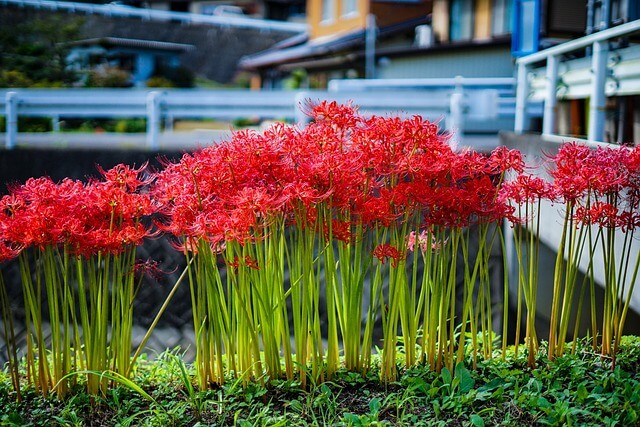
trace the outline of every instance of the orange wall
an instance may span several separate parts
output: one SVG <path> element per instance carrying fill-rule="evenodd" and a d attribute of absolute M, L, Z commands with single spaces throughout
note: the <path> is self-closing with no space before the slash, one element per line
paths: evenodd
<path fill-rule="evenodd" d="M 475 0 L 475 12 L 474 35 L 474 39 L 478 40 L 489 39 L 491 36 L 491 19 L 492 15 L 491 4 L 491 0 Z"/>
<path fill-rule="evenodd" d="M 449 39 L 449 27 L 450 23 L 449 16 L 449 2 L 446 0 L 434 0 L 432 18 L 432 25 L 435 37 L 441 42 L 447 42 Z"/>
<path fill-rule="evenodd" d="M 334 16 L 332 20 L 328 22 L 321 22 L 322 6 L 322 0 L 307 0 L 307 17 L 310 27 L 310 37 L 314 38 L 341 33 L 366 27 L 366 18 L 369 13 L 373 13 L 376 17 L 376 23 L 378 27 L 382 27 L 429 14 L 431 11 L 431 6 L 432 2 L 427 0 L 417 4 L 396 4 L 373 2 L 369 0 L 358 0 L 358 12 L 348 16 L 341 16 L 342 4 L 342 0 L 335 0 Z"/>
<path fill-rule="evenodd" d="M 358 0 L 358 12 L 347 17 L 341 16 L 342 4 L 342 0 L 333 0 L 335 3 L 333 19 L 327 22 L 321 22 L 322 12 L 322 0 L 307 0 L 307 17 L 310 27 L 310 38 L 314 38 L 336 34 L 366 27 L 366 17 L 369 12 L 369 0 Z"/>

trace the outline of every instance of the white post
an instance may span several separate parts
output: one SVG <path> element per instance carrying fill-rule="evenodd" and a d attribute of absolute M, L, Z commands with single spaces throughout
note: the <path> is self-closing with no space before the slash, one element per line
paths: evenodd
<path fill-rule="evenodd" d="M 456 132 L 458 142 L 461 143 L 464 137 L 463 132 L 463 123 L 464 119 L 463 116 L 464 112 L 463 109 L 464 105 L 463 104 L 464 96 L 462 82 L 462 77 L 456 76 L 455 80 L 456 80 L 454 92 L 451 94 L 450 103 L 450 107 L 449 122 L 447 126 L 448 130 L 452 132 Z"/>
<path fill-rule="evenodd" d="M 159 147 L 159 134 L 161 121 L 160 118 L 160 103 L 161 93 L 157 91 L 152 91 L 147 94 L 147 129 L 146 138 L 147 146 L 151 149 L 156 151 Z"/>
<path fill-rule="evenodd" d="M 525 131 L 525 123 L 527 119 L 526 106 L 529 89 L 528 74 L 527 66 L 523 63 L 519 63 L 517 67 L 517 80 L 516 95 L 515 118 L 514 129 L 516 133 L 521 133 Z"/>
<path fill-rule="evenodd" d="M 57 115 L 51 116 L 52 130 L 55 133 L 59 133 L 60 131 L 60 117 Z"/>
<path fill-rule="evenodd" d="M 607 63 L 608 41 L 598 41 L 593 43 L 592 66 L 592 76 L 590 92 L 588 138 L 591 141 L 604 141 L 605 107 L 606 107 L 605 84 L 607 76 Z"/>
<path fill-rule="evenodd" d="M 555 132 L 557 99 L 556 90 L 558 78 L 558 73 L 559 57 L 553 55 L 548 57 L 547 61 L 546 78 L 547 82 L 544 107 L 542 132 L 545 134 L 552 134 Z"/>
<path fill-rule="evenodd" d="M 6 104 L 5 108 L 6 120 L 6 141 L 5 143 L 6 149 L 13 149 L 17 142 L 18 118 L 17 110 L 18 102 L 17 92 L 6 92 Z"/>
<path fill-rule="evenodd" d="M 295 122 L 299 128 L 304 128 L 309 121 L 309 118 L 306 114 L 304 110 L 309 98 L 309 94 L 304 91 L 298 91 L 295 96 L 294 100 L 295 104 L 294 106 L 295 114 Z"/>

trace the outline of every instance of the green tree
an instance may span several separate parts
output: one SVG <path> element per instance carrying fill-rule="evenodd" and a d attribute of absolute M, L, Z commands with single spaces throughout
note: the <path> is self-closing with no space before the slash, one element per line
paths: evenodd
<path fill-rule="evenodd" d="M 11 25 L 0 25 L 0 67 L 3 71 L 0 81 L 0 85 L 4 87 L 45 86 L 69 86 L 77 80 L 74 72 L 66 68 L 65 60 L 69 50 L 68 42 L 78 39 L 82 23 L 82 18 L 71 18 L 67 15 L 50 15 L 46 19 L 34 17 Z"/>

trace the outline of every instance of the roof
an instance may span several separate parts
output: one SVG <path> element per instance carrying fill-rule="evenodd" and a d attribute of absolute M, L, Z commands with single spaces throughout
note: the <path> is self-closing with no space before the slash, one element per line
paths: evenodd
<path fill-rule="evenodd" d="M 181 52 L 189 51 L 195 49 L 194 45 L 189 44 L 166 42 L 147 40 L 111 37 L 103 37 L 99 38 L 94 38 L 79 40 L 67 44 L 71 46 L 92 46 L 115 47 L 125 47 L 139 49 L 155 50 Z"/>
<path fill-rule="evenodd" d="M 285 65 L 294 62 L 299 66 L 310 63 L 320 63 L 328 61 L 327 65 L 336 60 L 327 58 L 333 54 L 364 47 L 366 29 L 358 29 L 347 33 L 344 33 L 307 40 L 299 36 L 295 36 L 289 39 L 289 44 L 285 41 L 278 46 L 256 54 L 243 57 L 238 64 L 240 68 L 246 70 L 255 70 L 283 65 L 284 68 L 290 68 Z M 416 26 L 430 22 L 430 16 L 425 16 L 378 29 L 378 39 L 386 38 L 406 31 Z"/>

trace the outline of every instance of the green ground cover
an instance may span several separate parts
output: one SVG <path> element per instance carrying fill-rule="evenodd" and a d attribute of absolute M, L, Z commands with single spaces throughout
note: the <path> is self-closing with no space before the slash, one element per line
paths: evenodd
<path fill-rule="evenodd" d="M 545 343 L 538 354 L 538 368 L 528 369 L 526 352 L 515 356 L 511 350 L 505 358 L 496 358 L 480 362 L 476 370 L 468 369 L 468 364 L 458 364 L 452 373 L 445 368 L 439 375 L 425 365 L 401 371 L 397 381 L 386 385 L 379 381 L 377 368 L 364 375 L 340 370 L 332 380 L 303 389 L 296 380 L 265 379 L 265 386 L 252 383 L 245 387 L 236 379 L 204 391 L 197 390 L 193 366 L 184 364 L 177 350 L 161 354 L 153 360 L 142 359 L 131 381 L 123 380 L 104 394 L 92 398 L 80 385 L 62 400 L 54 396 L 45 399 L 29 387 L 23 391 L 23 401 L 17 402 L 8 373 L 4 373 L 0 382 L 0 424 L 8 426 L 285 426 L 325 425 L 348 426 L 402 425 L 409 426 L 629 426 L 640 425 L 640 337 L 624 337 L 615 367 L 611 367 L 611 361 L 592 352 L 589 345 L 580 344 L 574 354 L 568 353 L 551 361 L 546 360 Z"/>

